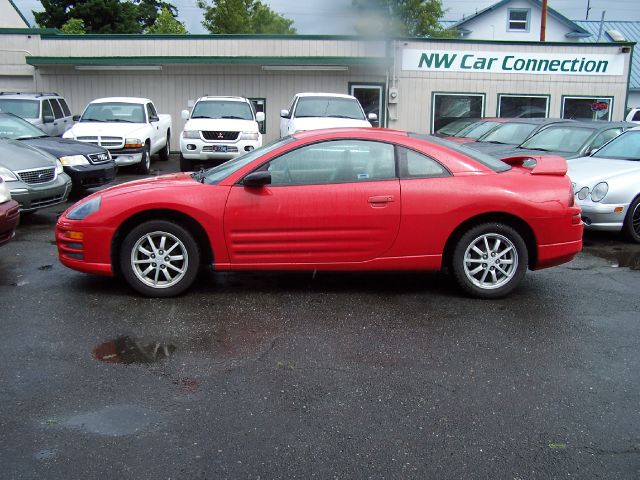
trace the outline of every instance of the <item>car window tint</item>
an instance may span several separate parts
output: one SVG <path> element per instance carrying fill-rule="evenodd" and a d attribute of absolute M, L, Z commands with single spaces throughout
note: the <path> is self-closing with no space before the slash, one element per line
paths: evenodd
<path fill-rule="evenodd" d="M 56 119 L 60 119 L 64 117 L 64 115 L 61 107 L 56 99 L 51 99 L 50 101 L 53 109 L 54 113 Z"/>
<path fill-rule="evenodd" d="M 620 135 L 597 151 L 593 156 L 595 158 L 609 158 L 635 160 L 640 160 L 640 131 L 632 130 L 633 131 L 628 131 Z"/>
<path fill-rule="evenodd" d="M 522 148 L 531 149 L 538 149 L 542 151 L 556 151 L 568 153 L 574 153 L 580 151 L 589 139 L 594 133 L 594 129 L 590 128 L 567 126 L 553 126 L 542 130 L 520 145 Z"/>
<path fill-rule="evenodd" d="M 337 140 L 318 143 L 306 146 L 287 153 L 273 160 L 262 168 L 271 172 L 273 186 L 345 183 L 391 179 L 396 178 L 395 169 L 394 147 L 390 144 L 371 141 L 349 140 Z"/>
<path fill-rule="evenodd" d="M 513 123 L 507 123 L 503 124 L 483 137 L 480 138 L 480 141 L 488 142 L 492 142 L 513 145 L 518 145 L 526 139 L 537 126 L 532 124 L 518 123 Z"/>
<path fill-rule="evenodd" d="M 34 100 L 12 99 L 0 99 L 0 112 L 12 113 L 20 117 L 25 118 L 37 119 L 39 116 L 39 102 Z"/>
<path fill-rule="evenodd" d="M 58 100 L 63 111 L 65 116 L 67 117 L 71 116 L 71 112 L 65 100 L 61 98 L 58 99 Z"/>
<path fill-rule="evenodd" d="M 640 121 L 640 110 L 636 111 L 632 119 L 632 121 Z"/>
<path fill-rule="evenodd" d="M 54 116 L 53 111 L 51 105 L 48 100 L 43 100 L 42 105 L 42 115 L 43 119 L 47 116 L 52 117 Z"/>
<path fill-rule="evenodd" d="M 398 147 L 398 158 L 401 178 L 420 178 L 437 177 L 450 176 L 449 172 L 439 163 L 435 160 L 427 156 L 403 147 Z"/>
<path fill-rule="evenodd" d="M 592 144 L 590 148 L 599 148 L 606 143 L 612 139 L 618 136 L 622 132 L 622 128 L 613 129 L 607 130 L 597 135 Z"/>
<path fill-rule="evenodd" d="M 302 97 L 299 100 L 295 109 L 295 118 L 312 117 L 322 117 L 345 118 L 361 120 L 365 119 L 363 110 L 357 100 L 346 98 L 320 97 Z"/>

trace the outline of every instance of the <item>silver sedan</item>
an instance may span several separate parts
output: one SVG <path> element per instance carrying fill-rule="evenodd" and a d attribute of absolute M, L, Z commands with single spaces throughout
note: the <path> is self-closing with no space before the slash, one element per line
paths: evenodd
<path fill-rule="evenodd" d="M 577 202 L 582 209 L 582 216 L 586 229 L 609 231 L 622 231 L 633 241 L 640 243 L 640 127 L 631 129 L 612 140 L 590 156 L 568 160 L 568 174 L 572 181 Z"/>

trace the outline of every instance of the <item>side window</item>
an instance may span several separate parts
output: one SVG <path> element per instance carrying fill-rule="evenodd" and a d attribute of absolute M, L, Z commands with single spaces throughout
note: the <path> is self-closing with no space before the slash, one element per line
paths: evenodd
<path fill-rule="evenodd" d="M 612 139 L 618 136 L 622 132 L 622 128 L 613 129 L 607 130 L 597 135 L 592 144 L 590 149 L 599 148 L 606 143 Z"/>
<path fill-rule="evenodd" d="M 64 117 L 63 111 L 58 102 L 56 99 L 50 99 L 51 105 L 53 109 L 55 116 L 56 119 L 60 119 Z"/>
<path fill-rule="evenodd" d="M 63 111 L 65 116 L 67 117 L 71 116 L 71 112 L 66 101 L 62 98 L 59 98 L 58 100 Z"/>
<path fill-rule="evenodd" d="M 349 140 L 336 140 L 309 145 L 285 154 L 273 160 L 260 169 L 270 171 L 272 179 L 271 186 L 328 184 L 386 180 L 396 178 L 395 169 L 394 147 L 390 144 L 371 141 Z"/>
<path fill-rule="evenodd" d="M 293 114 L 293 110 L 296 103 L 297 97 L 294 96 L 294 97 L 291 102 L 291 103 L 288 108 L 289 116 L 289 118 L 291 118 Z"/>
<path fill-rule="evenodd" d="M 48 116 L 50 117 L 54 117 L 53 111 L 51 105 L 48 100 L 43 100 L 42 103 L 42 117 L 43 119 Z"/>
<path fill-rule="evenodd" d="M 147 106 L 147 112 L 149 121 L 151 121 L 151 118 L 154 117 L 158 117 L 157 113 L 154 107 L 151 103 L 148 103 Z"/>
<path fill-rule="evenodd" d="M 400 177 L 404 179 L 413 178 L 445 177 L 451 174 L 439 163 L 435 160 L 418 152 L 402 147 L 398 147 L 398 158 L 400 170 Z"/>
<path fill-rule="evenodd" d="M 632 121 L 640 121 L 640 110 L 637 110 L 634 115 L 632 119 Z"/>

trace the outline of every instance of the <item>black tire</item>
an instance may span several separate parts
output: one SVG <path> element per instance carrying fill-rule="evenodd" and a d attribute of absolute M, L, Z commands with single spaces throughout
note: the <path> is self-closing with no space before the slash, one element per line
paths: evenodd
<path fill-rule="evenodd" d="M 129 232 L 124 239 L 120 252 L 120 271 L 127 282 L 134 290 L 148 297 L 172 297 L 181 294 L 191 286 L 199 272 L 200 262 L 200 252 L 198 244 L 191 233 L 182 226 L 174 222 L 166 220 L 153 220 L 142 223 Z"/>
<path fill-rule="evenodd" d="M 189 159 L 184 158 L 181 153 L 180 158 L 180 171 L 182 172 L 186 172 L 193 171 L 193 162 Z"/>
<path fill-rule="evenodd" d="M 628 209 L 625 219 L 623 229 L 625 236 L 630 240 L 636 243 L 640 243 L 640 194 L 631 203 Z"/>
<path fill-rule="evenodd" d="M 516 288 L 523 278 L 528 267 L 528 250 L 522 237 L 513 227 L 500 223 L 485 223 L 473 227 L 463 234 L 456 245 L 452 255 L 450 268 L 454 278 L 460 287 L 470 295 L 478 298 L 491 299 L 503 297 Z"/>
<path fill-rule="evenodd" d="M 171 132 L 167 131 L 166 140 L 166 144 L 164 148 L 159 152 L 159 159 L 162 161 L 168 161 L 170 157 L 170 133 Z"/>
<path fill-rule="evenodd" d="M 151 157 L 150 152 L 150 144 L 145 144 L 142 155 L 142 159 L 138 165 L 137 172 L 140 174 L 146 175 L 149 174 L 150 170 Z"/>

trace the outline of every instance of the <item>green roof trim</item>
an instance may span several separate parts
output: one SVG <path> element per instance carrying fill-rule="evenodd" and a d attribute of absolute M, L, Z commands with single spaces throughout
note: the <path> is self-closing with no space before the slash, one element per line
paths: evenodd
<path fill-rule="evenodd" d="M 15 4 L 13 0 L 9 0 L 10 5 L 11 5 L 18 14 L 28 28 L 32 27 L 31 26 L 27 19 L 25 17 Z"/>
<path fill-rule="evenodd" d="M 59 30 L 51 28 L 0 28 L 0 35 L 9 34 L 32 35 L 40 35 L 44 37 L 44 35 L 55 35 Z"/>
<path fill-rule="evenodd" d="M 85 66 L 139 66 L 177 64 L 203 64 L 226 65 L 280 65 L 284 66 L 303 65 L 319 65 L 323 66 L 334 65 L 369 65 L 390 66 L 391 59 L 384 57 L 261 57 L 225 56 L 152 56 L 126 57 L 50 57 L 26 56 L 26 63 L 33 66 L 62 65 Z"/>
<path fill-rule="evenodd" d="M 147 40 L 162 39 L 185 40 L 195 40 L 212 39 L 210 40 L 228 39 L 239 40 L 244 39 L 263 40 L 267 39 L 286 40 L 347 40 L 360 41 L 364 40 L 381 41 L 384 39 L 375 39 L 362 37 L 354 35 L 311 35 L 255 34 L 66 34 L 51 32 L 51 35 L 44 35 L 42 38 L 49 40 L 93 40 L 97 39 L 120 40 Z"/>

